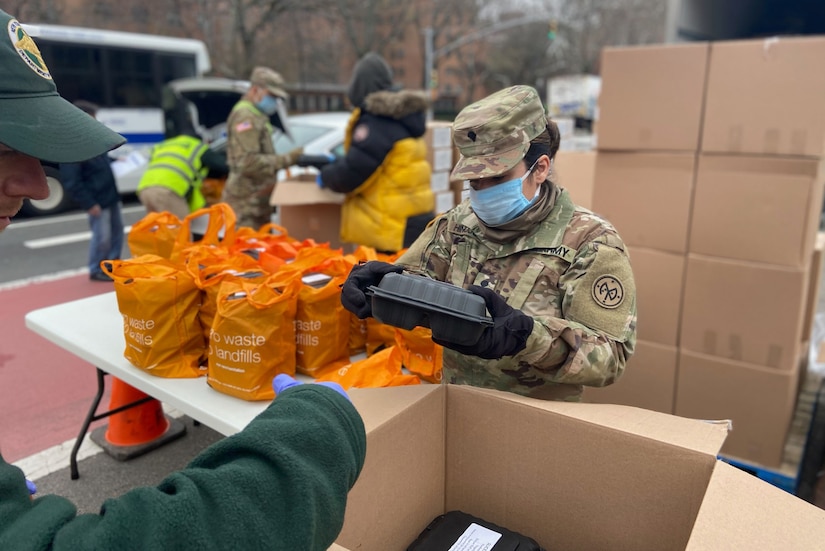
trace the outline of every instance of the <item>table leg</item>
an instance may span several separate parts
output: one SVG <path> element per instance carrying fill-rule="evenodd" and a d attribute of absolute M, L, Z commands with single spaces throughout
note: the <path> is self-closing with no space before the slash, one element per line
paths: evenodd
<path fill-rule="evenodd" d="M 154 399 L 150 396 L 141 399 L 97 415 L 96 412 L 105 390 L 105 377 L 108 373 L 96 367 L 97 377 L 97 391 L 74 445 L 70 457 L 70 475 L 72 480 L 78 480 L 79 474 L 77 463 L 77 455 L 91 423 Z"/>

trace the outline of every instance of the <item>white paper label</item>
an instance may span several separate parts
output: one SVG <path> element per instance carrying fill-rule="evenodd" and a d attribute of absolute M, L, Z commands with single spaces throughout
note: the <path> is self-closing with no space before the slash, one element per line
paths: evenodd
<path fill-rule="evenodd" d="M 499 533 L 474 523 L 472 523 L 451 547 L 447 551 L 488 551 L 492 549 L 502 535 Z"/>

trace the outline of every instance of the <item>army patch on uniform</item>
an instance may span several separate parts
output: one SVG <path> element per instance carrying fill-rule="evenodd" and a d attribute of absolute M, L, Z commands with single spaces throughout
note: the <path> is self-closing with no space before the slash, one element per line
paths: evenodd
<path fill-rule="evenodd" d="M 624 288 L 621 281 L 616 277 L 612 275 L 602 275 L 595 280 L 592 289 L 592 295 L 597 304 L 608 309 L 614 309 L 619 307 L 624 300 Z"/>
<path fill-rule="evenodd" d="M 8 24 L 8 33 L 13 46 L 23 61 L 37 74 L 43 78 L 50 80 L 53 79 L 34 40 L 28 35 L 20 23 L 16 19 L 11 19 Z"/>
<path fill-rule="evenodd" d="M 359 142 L 363 141 L 368 138 L 369 132 L 369 128 L 364 124 L 360 124 L 354 129 L 352 137 L 353 141 Z"/>
<path fill-rule="evenodd" d="M 239 133 L 242 132 L 252 129 L 252 124 L 248 121 L 244 121 L 239 123 L 235 126 L 235 131 Z"/>

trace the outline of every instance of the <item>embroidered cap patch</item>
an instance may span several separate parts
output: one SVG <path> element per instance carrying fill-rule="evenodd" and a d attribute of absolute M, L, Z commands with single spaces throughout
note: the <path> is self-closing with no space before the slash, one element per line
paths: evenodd
<path fill-rule="evenodd" d="M 13 19 L 8 22 L 8 33 L 12 44 L 23 61 L 37 74 L 43 78 L 51 80 L 52 77 L 48 68 L 45 63 L 39 50 L 33 39 L 29 36 L 17 20 Z"/>

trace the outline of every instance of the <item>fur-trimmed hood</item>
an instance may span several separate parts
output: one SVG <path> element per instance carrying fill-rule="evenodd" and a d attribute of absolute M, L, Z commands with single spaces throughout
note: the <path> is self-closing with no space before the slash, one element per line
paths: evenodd
<path fill-rule="evenodd" d="M 369 94 L 365 99 L 364 106 L 367 111 L 376 115 L 389 117 L 395 119 L 402 119 L 411 114 L 426 111 L 430 103 L 429 95 L 423 91 L 414 91 L 402 90 L 400 91 L 380 91 Z"/>

